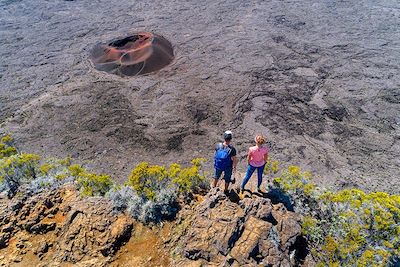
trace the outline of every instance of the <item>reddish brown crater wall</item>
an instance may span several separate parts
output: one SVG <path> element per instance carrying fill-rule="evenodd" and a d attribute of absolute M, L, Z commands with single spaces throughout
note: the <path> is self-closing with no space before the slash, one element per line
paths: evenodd
<path fill-rule="evenodd" d="M 91 53 L 90 59 L 93 63 L 95 68 L 98 70 L 123 76 L 131 76 L 140 75 L 152 72 L 157 71 L 170 64 L 174 57 L 173 50 L 171 43 L 162 36 L 146 32 L 140 32 L 124 38 L 116 39 L 106 44 L 96 44 Z"/>

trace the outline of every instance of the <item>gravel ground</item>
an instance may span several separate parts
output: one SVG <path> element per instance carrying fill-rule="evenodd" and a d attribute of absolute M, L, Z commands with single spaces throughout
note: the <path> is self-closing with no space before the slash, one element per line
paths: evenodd
<path fill-rule="evenodd" d="M 109 173 L 122 180 L 136 163 L 146 159 L 153 163 L 186 162 L 193 157 L 202 156 L 212 159 L 213 147 L 225 129 L 232 129 L 239 155 L 243 159 L 255 133 L 263 133 L 268 137 L 272 157 L 288 164 L 297 164 L 318 174 L 317 183 L 339 187 L 356 186 L 369 190 L 385 190 L 400 194 L 399 172 L 400 160 L 400 4 L 397 0 L 326 1 L 295 0 L 247 1 L 142 1 L 100 0 L 88 1 L 0 0 L 0 131 L 13 133 L 21 149 L 58 157 L 72 155 L 95 169 Z M 91 48 L 98 43 L 125 36 L 138 31 L 149 31 L 163 35 L 174 45 L 175 62 L 158 72 L 138 77 L 125 78 L 95 70 L 88 59 Z M 244 170 L 245 163 L 242 159 L 240 167 Z"/>

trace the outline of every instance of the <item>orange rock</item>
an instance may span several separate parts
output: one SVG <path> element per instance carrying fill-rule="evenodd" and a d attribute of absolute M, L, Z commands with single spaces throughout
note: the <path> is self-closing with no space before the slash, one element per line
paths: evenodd
<path fill-rule="evenodd" d="M 171 63 L 174 57 L 171 43 L 160 35 L 144 32 L 140 32 L 133 35 L 121 39 L 117 39 L 107 44 L 97 44 L 93 49 L 91 53 L 91 59 L 96 69 L 123 76 L 132 76 L 144 74 L 159 70 Z"/>

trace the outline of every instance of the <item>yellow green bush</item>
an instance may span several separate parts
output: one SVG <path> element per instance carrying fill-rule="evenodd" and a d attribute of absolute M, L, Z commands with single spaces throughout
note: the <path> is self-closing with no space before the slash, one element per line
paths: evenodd
<path fill-rule="evenodd" d="M 40 165 L 39 169 L 42 174 L 45 175 L 49 174 L 49 172 L 57 166 L 54 166 L 56 165 L 46 162 L 41 165 Z"/>
<path fill-rule="evenodd" d="M 61 181 L 71 176 L 76 182 L 83 196 L 104 195 L 111 187 L 112 183 L 110 176 L 106 175 L 100 175 L 86 171 L 81 165 L 71 165 L 71 157 L 59 160 L 50 158 L 41 160 L 39 155 L 34 154 L 18 153 L 16 148 L 12 144 L 12 140 L 11 136 L 7 135 L 0 138 L 0 186 L 8 192 L 10 197 L 16 194 L 21 184 L 37 181 L 40 185 L 30 187 L 36 189 L 49 186 L 56 181 Z"/>
<path fill-rule="evenodd" d="M 80 191 L 82 196 L 98 196 L 98 195 L 102 196 L 106 194 L 110 190 L 113 185 L 112 178 L 108 175 L 103 175 L 105 174 L 100 175 L 93 173 L 89 172 L 79 164 L 75 164 L 68 167 L 68 172 L 69 170 L 70 175 L 76 179 L 78 188 Z"/>
<path fill-rule="evenodd" d="M 118 211 L 125 209 L 132 217 L 146 224 L 151 222 L 156 223 L 174 218 L 179 209 L 179 196 L 182 196 L 181 200 L 190 200 L 190 192 L 200 187 L 204 186 L 205 176 L 202 170 L 202 165 L 205 160 L 204 158 L 197 158 L 192 160 L 190 166 L 184 167 L 176 163 L 172 164 L 168 167 L 157 165 L 151 165 L 146 162 L 140 163 L 133 169 L 124 186 L 111 190 L 108 196 L 113 203 L 115 209 Z"/>
<path fill-rule="evenodd" d="M 274 160 L 271 158 L 269 158 L 265 165 L 264 172 L 265 175 L 272 175 L 278 173 L 279 169 L 279 161 Z"/>
<path fill-rule="evenodd" d="M 205 177 L 203 173 L 201 173 L 202 164 L 205 162 L 205 158 L 196 158 L 191 161 L 192 166 L 186 168 L 182 168 L 177 164 L 175 164 L 175 168 L 172 173 L 169 173 L 169 177 L 172 178 L 172 183 L 177 184 L 179 192 L 188 192 L 192 190 L 203 182 L 205 181 Z M 171 165 L 170 168 L 171 171 Z"/>
<path fill-rule="evenodd" d="M 37 165 L 40 159 L 39 155 L 22 153 L 20 154 L 14 154 L 10 156 L 4 157 L 0 159 L 0 184 L 4 184 L 7 191 L 9 198 L 16 194 L 21 183 L 29 181 L 35 179 L 37 176 Z"/>
<path fill-rule="evenodd" d="M 273 180 L 274 186 L 291 196 L 295 204 L 295 210 L 303 214 L 302 233 L 310 240 L 311 251 L 316 260 L 325 266 L 386 266 L 392 257 L 400 256 L 399 250 L 400 242 L 399 238 L 400 228 L 400 195 L 391 195 L 385 192 L 376 192 L 368 193 L 358 189 L 347 189 L 334 192 L 318 187 L 312 181 L 312 175 L 307 172 L 302 172 L 298 166 L 291 166 Z"/>
<path fill-rule="evenodd" d="M 9 135 L 4 135 L 0 140 L 0 159 L 11 156 L 17 154 L 17 150 L 12 144 L 13 140 L 11 136 Z"/>
<path fill-rule="evenodd" d="M 28 179 L 33 179 L 36 177 L 36 173 L 35 168 L 40 159 L 39 155 L 22 153 L 21 154 L 17 154 L 10 156 L 2 158 L 0 162 L 0 182 L 8 178 L 13 179 L 14 176 L 25 177 Z"/>
<path fill-rule="evenodd" d="M 125 184 L 132 187 L 138 194 L 143 195 L 150 200 L 154 200 L 157 196 L 157 192 L 163 188 L 172 187 L 176 187 L 180 193 L 186 193 L 198 186 L 206 179 L 202 171 L 202 163 L 206 160 L 202 158 L 196 158 L 191 161 L 191 166 L 187 167 L 183 167 L 177 163 L 171 164 L 168 168 L 158 165 L 149 165 L 147 162 L 143 162 L 137 165 L 132 171 Z"/>
<path fill-rule="evenodd" d="M 314 232 L 317 225 L 317 220 L 311 216 L 308 215 L 303 217 L 302 226 L 302 233 L 303 235 L 307 235 L 312 233 Z"/>
<path fill-rule="evenodd" d="M 154 200 L 157 189 L 161 185 L 167 186 L 165 179 L 168 177 L 166 168 L 158 165 L 150 165 L 146 162 L 142 162 L 135 167 L 132 171 L 130 175 L 126 184 L 130 186 L 139 194 L 143 194 L 149 199 Z"/>

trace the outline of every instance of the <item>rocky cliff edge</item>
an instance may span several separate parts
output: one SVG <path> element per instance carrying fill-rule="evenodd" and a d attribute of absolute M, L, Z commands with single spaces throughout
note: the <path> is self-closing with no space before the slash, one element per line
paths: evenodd
<path fill-rule="evenodd" d="M 183 207 L 176 220 L 159 225 L 144 226 L 122 213 L 115 213 L 108 199 L 104 197 L 81 198 L 73 185 L 69 184 L 51 192 L 44 192 L 30 196 L 21 194 L 10 200 L 2 198 L 0 202 L 0 266 L 46 266 L 50 263 L 54 266 L 68 266 L 72 264 L 79 266 L 169 266 L 291 266 L 299 265 L 308 266 L 313 265 L 311 257 L 307 255 L 307 245 L 301 234 L 301 216 L 288 210 L 282 203 L 274 204 L 262 194 L 249 194 L 241 201 L 233 190 L 228 196 L 218 188 L 213 189 L 205 196 L 199 196 L 190 204 Z"/>

